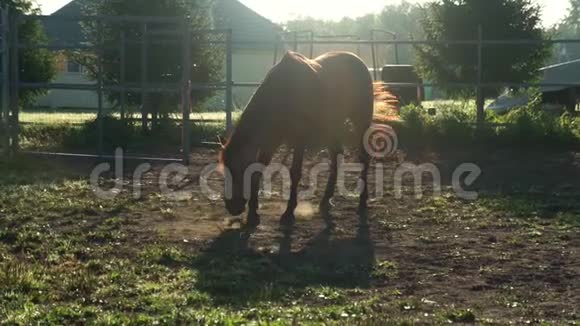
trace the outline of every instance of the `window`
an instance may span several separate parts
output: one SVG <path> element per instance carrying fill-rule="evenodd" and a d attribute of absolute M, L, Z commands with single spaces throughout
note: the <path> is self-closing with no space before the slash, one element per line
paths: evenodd
<path fill-rule="evenodd" d="M 81 65 L 76 62 L 72 61 L 68 60 L 70 61 L 67 61 L 67 72 L 70 73 L 80 73 L 81 71 Z"/>

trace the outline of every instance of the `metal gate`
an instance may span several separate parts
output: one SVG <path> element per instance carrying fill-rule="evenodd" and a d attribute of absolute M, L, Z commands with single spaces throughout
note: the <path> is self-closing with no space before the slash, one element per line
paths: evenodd
<path fill-rule="evenodd" d="M 231 30 L 193 30 L 186 18 L 126 16 L 57 16 L 23 15 L 1 8 L 1 35 L 2 86 L 1 101 L 0 148 L 6 156 L 12 156 L 19 152 L 53 155 L 84 156 L 102 158 L 112 156 L 119 147 L 125 151 L 125 157 L 189 161 L 191 144 L 191 126 L 196 120 L 192 113 L 192 92 L 201 91 L 208 92 L 225 91 L 226 129 L 232 128 L 232 63 Z M 40 49 L 54 52 L 57 62 L 66 69 L 78 69 L 80 74 L 71 80 L 58 80 L 51 82 L 33 82 L 22 77 L 19 60 L 26 51 Z M 209 83 L 192 83 L 192 43 L 201 40 L 200 35 L 205 35 L 203 42 L 224 48 L 225 81 Z M 19 39 L 19 25 L 32 20 L 46 25 L 52 21 L 67 26 L 78 26 L 91 23 L 96 34 L 83 39 L 68 39 L 32 44 Z M 30 109 L 23 106 L 20 100 L 22 92 L 31 90 L 45 90 L 55 94 L 79 94 L 67 96 L 94 97 L 94 107 L 74 108 L 66 110 L 47 107 Z M 170 82 L 151 81 L 148 69 L 155 47 L 171 47 L 179 52 L 181 71 L 169 78 Z M 92 56 L 96 69 L 90 79 L 79 70 L 83 67 L 73 61 L 74 54 Z M 106 82 L 104 64 L 112 58 L 117 61 L 119 70 L 114 82 Z M 118 44 L 104 43 L 103 32 L 108 29 L 118 34 Z M 138 69 L 139 80 L 128 80 L 127 66 Z M 161 102 L 176 103 L 165 113 L 160 113 Z M 58 137 L 65 145 L 48 146 L 51 137 Z M 163 126 L 163 132 L 154 134 L 151 130 L 158 131 Z M 133 56 L 127 56 L 128 49 L 132 49 Z M 115 101 L 107 101 L 113 95 L 117 96 Z M 134 55 L 137 48 L 139 55 Z"/>

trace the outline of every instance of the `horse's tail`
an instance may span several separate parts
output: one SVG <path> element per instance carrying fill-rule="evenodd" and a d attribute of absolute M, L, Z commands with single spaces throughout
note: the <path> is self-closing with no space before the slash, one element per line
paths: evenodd
<path fill-rule="evenodd" d="M 373 121 L 376 123 L 384 123 L 395 120 L 399 120 L 399 101 L 396 95 L 393 94 L 384 83 L 380 82 L 375 82 L 373 85 L 375 104 L 374 103 L 375 108 L 374 112 Z"/>

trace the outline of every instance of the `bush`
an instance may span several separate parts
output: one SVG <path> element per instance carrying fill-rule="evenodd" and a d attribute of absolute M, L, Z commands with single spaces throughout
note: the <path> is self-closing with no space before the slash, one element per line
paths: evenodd
<path fill-rule="evenodd" d="M 501 116 L 488 112 L 487 117 L 488 124 L 478 131 L 476 123 L 475 108 L 470 105 L 447 104 L 437 107 L 436 114 L 432 116 L 423 107 L 411 106 L 404 107 L 401 111 L 401 122 L 395 126 L 399 135 L 401 146 L 408 148 L 420 148 L 449 149 L 468 146 L 493 147 L 531 147 L 560 148 L 580 145 L 580 121 L 568 112 L 560 116 L 542 109 L 540 97 L 536 96 L 529 105 L 512 110 L 508 114 Z"/>
<path fill-rule="evenodd" d="M 575 132 L 576 124 L 576 120 L 571 114 L 567 112 L 559 116 L 556 114 L 543 110 L 540 96 L 536 95 L 529 105 L 512 111 L 503 116 L 496 117 L 495 121 L 506 124 L 506 127 L 498 130 L 498 137 L 508 144 L 523 146 L 538 146 L 553 147 L 572 146 L 579 143 L 579 135 Z"/>
<path fill-rule="evenodd" d="M 432 116 L 428 114 L 427 110 L 421 107 L 411 105 L 402 108 L 401 113 L 402 123 L 396 128 L 403 146 L 407 146 L 412 148 L 421 147 L 443 147 L 465 145 L 475 140 L 475 130 L 474 125 L 475 119 L 464 106 L 452 105 L 441 106 L 436 109 L 436 114 Z"/>

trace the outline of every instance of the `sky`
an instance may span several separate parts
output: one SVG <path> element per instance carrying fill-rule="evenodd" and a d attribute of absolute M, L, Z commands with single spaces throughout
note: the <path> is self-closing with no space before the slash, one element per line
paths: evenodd
<path fill-rule="evenodd" d="M 306 16 L 330 20 L 337 20 L 345 16 L 356 17 L 373 12 L 378 12 L 387 4 L 395 4 L 400 2 L 400 0 L 359 0 L 355 1 L 349 0 L 342 1 L 330 0 L 239 0 L 249 7 L 267 18 L 276 22 L 283 22 L 297 17 Z M 542 5 L 544 25 L 547 27 L 556 23 L 566 15 L 568 4 L 568 0 L 535 0 Z M 49 14 L 57 10 L 71 0 L 37 0 L 45 14 Z M 414 2 L 423 3 L 429 0 L 409 0 L 409 2 Z"/>

